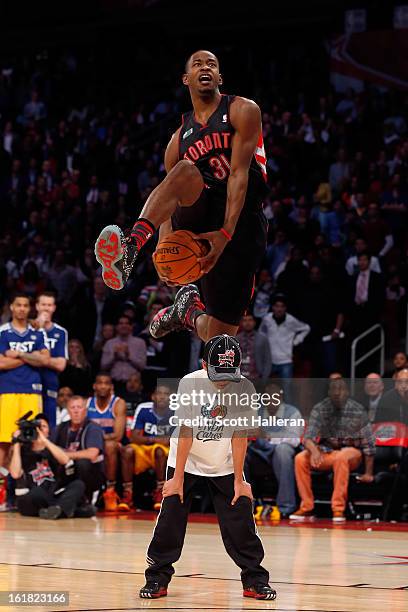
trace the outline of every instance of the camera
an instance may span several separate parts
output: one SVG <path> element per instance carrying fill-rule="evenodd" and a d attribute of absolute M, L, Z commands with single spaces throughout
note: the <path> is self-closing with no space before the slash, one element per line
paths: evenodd
<path fill-rule="evenodd" d="M 25 444 L 29 444 L 38 438 L 37 428 L 41 425 L 41 421 L 36 419 L 29 420 L 29 418 L 32 414 L 32 411 L 29 411 L 20 418 L 16 423 L 20 431 L 19 436 L 15 437 L 12 441 L 19 442 Z"/>

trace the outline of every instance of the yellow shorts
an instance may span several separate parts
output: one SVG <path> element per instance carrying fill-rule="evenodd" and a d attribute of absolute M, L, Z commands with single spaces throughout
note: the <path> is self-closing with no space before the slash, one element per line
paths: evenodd
<path fill-rule="evenodd" d="M 18 429 L 16 422 L 26 413 L 31 410 L 33 414 L 28 418 L 33 419 L 42 409 L 42 396 L 39 394 L 0 394 L 0 442 L 11 443 L 12 434 Z"/>
<path fill-rule="evenodd" d="M 149 445 L 131 444 L 131 447 L 134 449 L 135 457 L 134 473 L 137 475 L 142 473 L 147 470 L 155 467 L 155 453 L 157 449 L 162 449 L 166 457 L 168 456 L 169 452 L 169 447 L 159 443 Z"/>

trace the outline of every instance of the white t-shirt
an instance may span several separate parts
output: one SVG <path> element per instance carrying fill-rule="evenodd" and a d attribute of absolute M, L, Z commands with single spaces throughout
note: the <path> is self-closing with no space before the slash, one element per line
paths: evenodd
<path fill-rule="evenodd" d="M 168 458 L 168 466 L 175 468 L 180 424 L 190 427 L 193 431 L 193 442 L 186 462 L 185 471 L 192 474 L 207 476 L 221 476 L 230 474 L 234 472 L 231 443 L 231 439 L 235 431 L 244 431 L 252 428 L 252 417 L 257 415 L 257 411 L 251 408 L 251 400 L 256 394 L 254 385 L 243 376 L 239 383 L 230 382 L 223 390 L 218 390 L 209 379 L 205 370 L 199 370 L 189 374 L 182 378 L 179 384 L 177 401 L 178 407 L 174 412 L 174 424 L 178 425 L 172 435 L 170 442 L 170 450 Z"/>

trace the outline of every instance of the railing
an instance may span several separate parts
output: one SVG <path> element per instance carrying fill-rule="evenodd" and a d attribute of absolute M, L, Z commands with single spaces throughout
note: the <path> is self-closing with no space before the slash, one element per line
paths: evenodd
<path fill-rule="evenodd" d="M 380 374 L 383 375 L 384 371 L 385 342 L 384 331 L 380 324 L 375 324 L 353 340 L 351 347 L 351 378 L 350 382 L 351 386 L 351 394 L 354 395 L 355 385 L 355 375 L 357 366 L 368 359 L 373 354 L 380 350 Z M 364 338 L 372 334 L 375 330 L 380 330 L 380 342 L 374 347 L 364 354 L 360 358 L 356 359 L 356 351 L 358 343 Z"/>

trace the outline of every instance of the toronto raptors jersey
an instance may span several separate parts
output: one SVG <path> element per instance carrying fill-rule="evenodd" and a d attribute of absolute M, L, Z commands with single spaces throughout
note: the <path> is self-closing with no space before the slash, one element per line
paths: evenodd
<path fill-rule="evenodd" d="M 208 119 L 205 126 L 196 121 L 194 111 L 184 114 L 182 118 L 182 124 L 179 136 L 179 159 L 187 159 L 194 163 L 202 175 L 206 186 L 212 190 L 226 194 L 227 183 L 231 166 L 232 138 L 235 131 L 230 121 L 229 111 L 230 105 L 235 96 L 222 94 L 220 102 L 217 108 Z M 264 148 L 262 130 L 258 138 L 257 146 L 250 165 L 247 195 L 262 198 L 266 191 L 266 158 Z"/>

